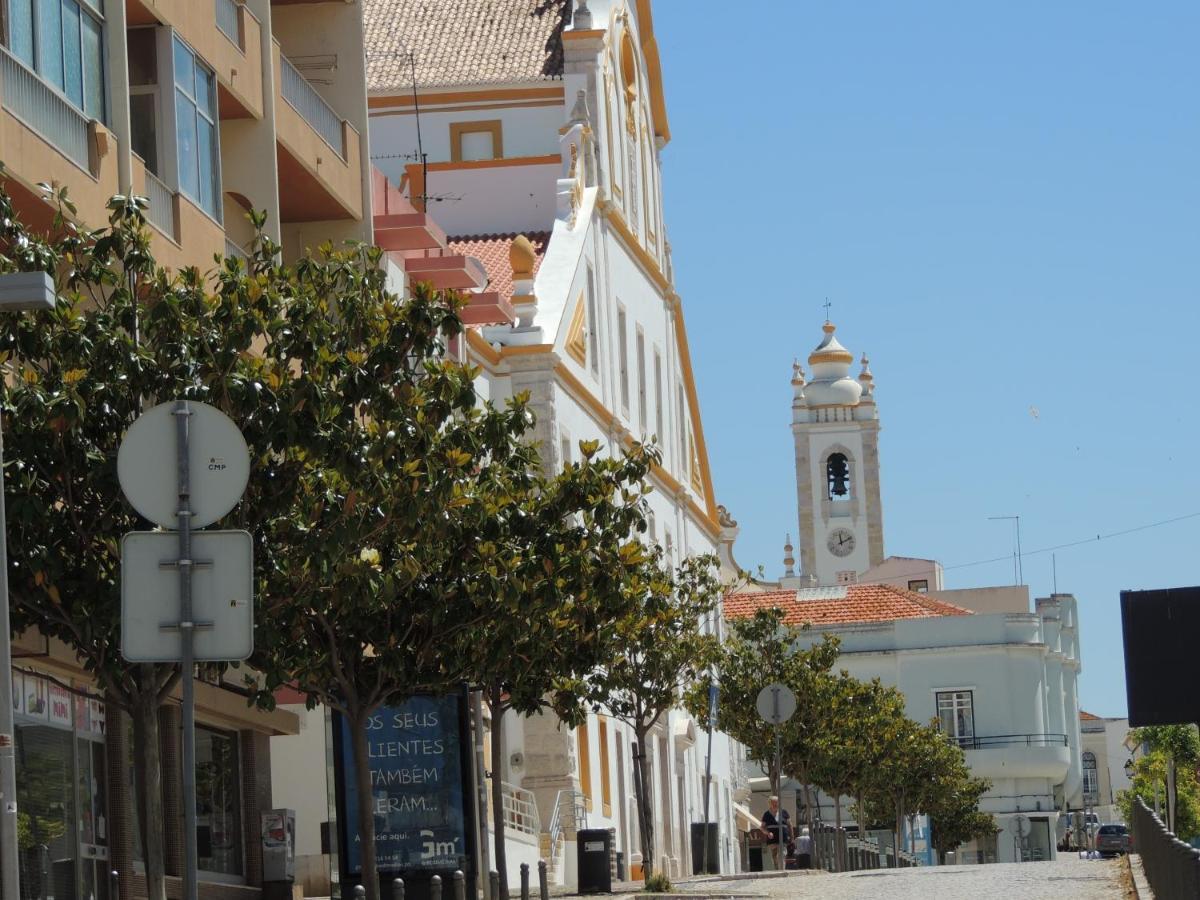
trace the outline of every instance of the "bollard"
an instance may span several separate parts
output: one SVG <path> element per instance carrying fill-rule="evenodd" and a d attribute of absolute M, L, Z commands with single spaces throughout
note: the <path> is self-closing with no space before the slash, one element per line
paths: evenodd
<path fill-rule="evenodd" d="M 498 872 L 493 870 L 489 874 L 490 897 L 494 900 L 500 900 L 501 896 L 500 878 Z"/>
<path fill-rule="evenodd" d="M 441 900 L 442 896 L 442 878 L 436 874 L 430 878 L 430 900 Z"/>
<path fill-rule="evenodd" d="M 405 900 L 405 884 L 402 878 L 398 877 L 392 881 L 392 900 Z"/>
<path fill-rule="evenodd" d="M 366 888 L 362 885 L 356 885 L 354 888 L 354 895 L 357 900 L 365 900 L 366 896 Z"/>
<path fill-rule="evenodd" d="M 452 876 L 453 882 L 453 892 L 454 900 L 466 900 L 465 893 L 465 876 L 462 870 L 455 870 Z"/>
<path fill-rule="evenodd" d="M 530 900 L 530 871 L 527 863 L 520 863 L 520 892 L 521 900 Z"/>
<path fill-rule="evenodd" d="M 538 872 L 540 900 L 549 900 L 548 879 L 548 870 L 546 861 L 543 859 L 538 861 Z"/>

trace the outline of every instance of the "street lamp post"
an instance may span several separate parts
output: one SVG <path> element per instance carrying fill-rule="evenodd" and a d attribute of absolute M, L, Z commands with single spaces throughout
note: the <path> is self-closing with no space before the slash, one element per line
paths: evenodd
<path fill-rule="evenodd" d="M 0 899 L 5 900 L 20 900 L 17 803 L 15 768 L 15 738 L 13 717 L 11 637 L 3 466 L 3 436 L 0 428 Z M 0 274 L 0 311 L 31 311 L 52 309 L 55 302 L 55 291 L 52 278 L 43 272 Z"/>

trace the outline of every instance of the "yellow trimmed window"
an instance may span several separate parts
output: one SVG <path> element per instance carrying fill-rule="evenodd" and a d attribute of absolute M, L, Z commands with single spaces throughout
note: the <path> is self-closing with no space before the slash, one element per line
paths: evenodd
<path fill-rule="evenodd" d="M 577 728 L 577 735 L 579 766 L 579 775 L 581 786 L 581 790 L 585 798 L 585 806 L 589 812 L 593 810 L 593 800 L 591 770 L 589 729 L 586 721 Z"/>
<path fill-rule="evenodd" d="M 607 721 L 603 718 L 599 718 L 599 755 L 601 787 L 602 812 L 605 817 L 612 817 L 612 805 L 610 771 L 609 748 Z"/>

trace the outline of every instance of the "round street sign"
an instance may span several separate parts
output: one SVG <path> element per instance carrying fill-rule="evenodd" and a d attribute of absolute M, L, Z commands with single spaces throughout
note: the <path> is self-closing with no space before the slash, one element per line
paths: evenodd
<path fill-rule="evenodd" d="M 202 528 L 212 524 L 228 513 L 242 497 L 249 478 L 249 452 L 243 436 L 232 420 L 213 406 L 189 400 L 189 461 L 191 524 L 193 528 Z M 118 451 L 118 476 L 125 496 L 140 515 L 164 528 L 173 530 L 178 527 L 177 443 L 175 410 L 178 401 L 170 401 L 154 407 L 141 415 L 128 430 Z"/>
<path fill-rule="evenodd" d="M 797 706 L 797 700 L 792 690 L 782 683 L 773 683 L 763 688 L 759 693 L 756 700 L 756 709 L 765 721 L 773 725 L 778 725 L 788 720 L 795 713 Z"/>

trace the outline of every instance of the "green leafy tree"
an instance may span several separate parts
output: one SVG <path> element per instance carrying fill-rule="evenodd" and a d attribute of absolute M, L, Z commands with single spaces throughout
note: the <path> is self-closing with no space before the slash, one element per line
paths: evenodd
<path fill-rule="evenodd" d="M 718 645 L 714 635 L 705 631 L 704 620 L 717 608 L 722 590 L 713 556 L 690 557 L 673 570 L 663 564 L 660 548 L 648 548 L 640 566 L 624 581 L 623 590 L 631 601 L 631 612 L 616 623 L 615 654 L 588 679 L 593 705 L 603 704 L 614 717 L 631 727 L 639 748 L 635 764 L 635 792 L 646 879 L 653 875 L 654 840 L 650 799 L 650 771 L 646 750 L 649 733 L 681 700 L 682 693 L 710 666 Z"/>
<path fill-rule="evenodd" d="M 642 482 L 656 454 L 638 445 L 620 459 L 603 459 L 597 442 L 582 442 L 580 462 L 570 463 L 552 479 L 531 472 L 525 480 L 511 479 L 511 492 L 491 498 L 493 525 L 484 556 L 490 565 L 476 574 L 492 598 L 494 616 L 475 638 L 469 658 L 471 682 L 482 685 L 491 716 L 492 796 L 495 845 L 494 863 L 504 897 L 508 894 L 502 772 L 504 716 L 510 709 L 524 716 L 550 710 L 571 727 L 586 718 L 586 677 L 613 655 L 617 622 L 630 613 L 631 598 L 622 588 L 629 566 L 638 564 L 643 554 L 637 532 L 645 526 Z"/>
<path fill-rule="evenodd" d="M 939 863 L 944 864 L 947 853 L 974 839 L 984 838 L 996 833 L 998 829 L 993 816 L 978 809 L 982 797 L 992 786 L 988 780 L 971 777 L 965 767 L 943 778 L 936 793 L 931 794 L 924 802 L 923 811 L 930 817 L 931 843 L 938 856 Z"/>
<path fill-rule="evenodd" d="M 1165 809 L 1167 796 L 1167 776 L 1169 764 L 1169 751 L 1161 746 L 1138 758 L 1135 762 L 1131 788 L 1117 793 L 1116 801 L 1126 822 L 1133 822 L 1132 808 L 1135 798 L 1141 798 L 1149 808 Z M 1189 841 L 1200 836 L 1200 784 L 1194 768 L 1176 766 L 1176 796 L 1174 832 L 1181 840 Z"/>
<path fill-rule="evenodd" d="M 158 709 L 181 677 L 177 664 L 127 664 L 120 654 L 120 537 L 144 525 L 121 496 L 115 457 L 123 434 L 147 406 L 166 398 L 185 397 L 213 403 L 243 423 L 260 410 L 260 390 L 245 363 L 268 312 L 260 302 L 234 302 L 226 287 L 248 279 L 233 263 L 221 273 L 222 291 L 213 293 L 210 280 L 191 268 L 171 275 L 155 264 L 144 218 L 144 199 L 113 197 L 108 227 L 85 233 L 73 221 L 74 209 L 64 192 L 44 187 L 57 210 L 48 237 L 24 228 L 7 195 L 0 191 L 0 271 L 45 271 L 53 276 L 58 297 L 54 310 L 32 314 L 6 314 L 0 324 L 0 405 L 3 409 L 13 621 L 16 628 L 34 628 L 73 647 L 112 707 L 131 715 L 134 731 L 138 808 L 149 898 L 165 899 Z"/>

